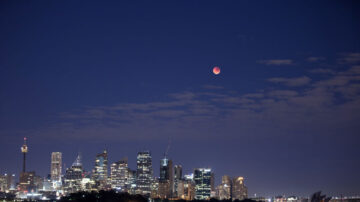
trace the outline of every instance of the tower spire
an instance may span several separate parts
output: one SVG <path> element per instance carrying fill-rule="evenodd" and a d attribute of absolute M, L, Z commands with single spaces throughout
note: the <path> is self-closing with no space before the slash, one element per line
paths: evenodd
<path fill-rule="evenodd" d="M 24 143 L 22 147 L 21 146 L 21 151 L 23 154 L 23 168 L 22 172 L 26 172 L 26 153 L 28 152 L 28 148 L 26 142 L 27 138 L 25 136 L 24 139 Z"/>

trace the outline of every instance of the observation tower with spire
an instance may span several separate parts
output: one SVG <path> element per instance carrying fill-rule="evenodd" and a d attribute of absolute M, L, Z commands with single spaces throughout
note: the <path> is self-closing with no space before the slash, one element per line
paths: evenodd
<path fill-rule="evenodd" d="M 24 139 L 24 143 L 21 148 L 21 152 L 23 153 L 23 167 L 22 172 L 25 173 L 26 171 L 26 155 L 28 151 L 28 148 L 26 142 L 27 138 L 25 136 Z"/>

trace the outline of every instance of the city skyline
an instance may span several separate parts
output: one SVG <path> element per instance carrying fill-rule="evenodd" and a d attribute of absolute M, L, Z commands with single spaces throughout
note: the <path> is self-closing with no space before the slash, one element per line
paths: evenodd
<path fill-rule="evenodd" d="M 67 185 L 66 178 L 68 170 L 81 168 L 75 171 L 79 177 L 83 178 L 88 176 L 94 181 L 94 185 L 98 190 L 111 188 L 117 190 L 125 191 L 134 194 L 148 195 L 150 197 L 154 197 L 151 192 L 147 193 L 137 192 L 133 192 L 129 189 L 121 188 L 113 186 L 119 184 L 113 177 L 120 179 L 113 172 L 121 167 L 122 164 L 126 166 L 120 169 L 126 168 L 127 172 L 134 172 L 138 175 L 144 164 L 150 166 L 148 179 L 153 183 L 152 180 L 158 180 L 159 186 L 155 196 L 162 198 L 180 197 L 172 194 L 175 193 L 174 184 L 169 187 L 165 186 L 165 189 L 169 189 L 171 194 L 163 194 L 165 192 L 161 188 L 160 184 L 166 180 L 170 180 L 170 184 L 174 182 L 175 178 L 183 180 L 188 180 L 186 176 L 190 176 L 194 183 L 203 186 L 204 181 L 198 179 L 205 175 L 200 173 L 208 173 L 205 181 L 207 181 L 209 190 L 204 193 L 203 191 L 199 192 L 195 191 L 192 199 L 205 200 L 210 198 L 227 199 L 231 198 L 240 200 L 248 198 L 260 199 L 262 198 L 275 200 L 276 197 L 286 197 L 290 198 L 295 197 L 294 200 L 306 199 L 317 193 L 312 193 L 308 195 L 300 195 L 295 193 L 287 195 L 283 193 L 277 193 L 265 196 L 261 195 L 257 195 L 255 190 L 253 196 L 248 195 L 248 186 L 245 193 L 232 190 L 237 182 L 239 186 L 244 186 L 244 177 L 236 175 L 232 178 L 228 175 L 218 176 L 220 183 L 216 183 L 215 176 L 216 175 L 210 167 L 196 168 L 190 168 L 191 172 L 183 174 L 183 165 L 179 164 L 172 167 L 173 163 L 172 160 L 167 158 L 169 146 L 164 155 L 160 160 L 158 176 L 154 173 L 151 151 L 147 150 L 137 152 L 137 164 L 134 169 L 128 166 L 128 158 L 124 157 L 116 162 L 108 163 L 108 153 L 105 148 L 102 153 L 95 154 L 95 163 L 92 167 L 87 169 L 83 167 L 81 154 L 79 152 L 76 158 L 72 165 L 66 168 L 64 172 L 61 172 L 62 165 L 58 163 L 62 161 L 62 152 L 51 152 L 50 163 L 50 172 L 44 176 L 39 175 L 35 170 L 25 170 L 25 172 L 42 180 L 50 180 L 57 183 L 53 185 L 55 189 L 63 186 L 73 187 L 69 190 L 63 189 L 72 192 L 83 190 L 83 189 L 72 184 Z M 21 176 L 24 170 L 21 170 L 19 180 L 15 174 L 5 173 L 0 173 L 0 175 L 9 176 L 13 177 L 11 186 L 14 188 L 15 181 L 21 185 Z M 21 153 L 28 152 L 28 147 L 26 142 L 28 138 L 24 137 L 24 143 L 21 148 Z M 98 176 L 102 176 L 102 180 L 106 175 L 106 181 L 107 187 L 103 184 L 98 182 Z M 147 159 L 150 153 L 150 163 L 146 160 L 139 165 L 139 157 Z M 23 163 L 22 167 L 25 168 L 26 162 L 23 156 Z M 207 198 L 198 197 L 196 196 L 204 194 Z M 223 187 L 228 186 L 231 184 L 230 190 Z M 337 196 L 335 195 L 331 197 L 343 197 L 343 195 Z M 57 167 L 55 173 L 53 167 Z M 104 160 L 106 165 L 103 169 Z M 347 197 L 358 197 L 357 195 Z M 136 180 L 136 184 L 138 187 L 138 181 Z M 123 186 L 127 183 L 122 182 Z M 124 176 L 120 177 L 124 180 Z M 229 192 L 233 193 L 229 196 Z M 72 177 L 75 174 L 71 173 Z M 193 187 L 196 190 L 197 186 Z M 99 174 L 99 168 L 101 170 Z M 59 182 L 59 177 L 61 178 Z M 216 195 L 211 195 L 216 193 Z"/>
<path fill-rule="evenodd" d="M 329 196 L 360 195 L 360 165 L 360 135 L 360 25 L 360 4 L 356 1 L 283 1 L 267 2 L 234 1 L 224 2 L 217 1 L 115 2 L 77 1 L 16 2 L 4 0 L 0 2 L 0 156 L 0 173 L 16 174 L 17 180 L 23 168 L 22 161 L 26 160 L 26 171 L 34 171 L 42 177 L 50 173 L 51 152 L 61 152 L 62 166 L 53 161 L 53 178 L 58 170 L 76 175 L 80 173 L 76 165 L 70 169 L 81 152 L 82 167 L 89 171 L 94 168 L 95 156 L 106 150 L 99 158 L 99 162 L 108 162 L 98 166 L 98 184 L 102 186 L 102 169 L 106 166 L 109 173 L 112 163 L 128 157 L 128 167 L 134 170 L 137 166 L 138 151 L 151 151 L 153 172 L 158 176 L 163 155 L 172 160 L 172 167 L 181 164 L 183 174 L 192 173 L 194 168 L 212 168 L 217 185 L 222 182 L 222 176 L 245 177 L 248 195 L 269 196 L 280 194 L 306 196 L 320 190 Z M 27 145 L 26 152 L 19 149 L 24 143 L 25 136 Z"/>

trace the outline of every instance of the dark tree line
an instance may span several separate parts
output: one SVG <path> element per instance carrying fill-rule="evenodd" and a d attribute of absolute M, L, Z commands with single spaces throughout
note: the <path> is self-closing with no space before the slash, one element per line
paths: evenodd
<path fill-rule="evenodd" d="M 68 201 L 75 202 L 148 202 L 148 200 L 144 197 L 140 195 L 131 195 L 127 193 L 118 193 L 114 191 L 102 191 L 98 192 L 81 192 L 73 193 L 67 196 L 62 197 L 59 201 L 62 202 L 70 202 Z"/>
<path fill-rule="evenodd" d="M 65 196 L 60 199 L 60 202 L 113 202 L 148 202 L 148 199 L 144 197 L 141 195 L 131 195 L 127 193 L 118 193 L 114 191 L 102 191 L 98 192 L 81 192 L 73 193 L 68 196 Z M 233 200 L 218 200 L 213 198 L 209 200 L 211 201 L 205 201 L 208 202 L 255 202 L 254 200 L 248 199 L 231 201 Z M 169 200 L 167 199 L 154 199 L 154 202 L 169 202 Z M 190 202 L 206 202 L 204 201 L 198 200 L 194 200 Z M 186 202 L 188 201 L 182 200 L 178 200 L 175 202 Z"/>

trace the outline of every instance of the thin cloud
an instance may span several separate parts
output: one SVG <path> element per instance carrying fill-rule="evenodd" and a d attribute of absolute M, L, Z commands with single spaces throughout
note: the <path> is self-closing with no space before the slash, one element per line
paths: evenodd
<path fill-rule="evenodd" d="M 307 77 L 289 78 L 272 78 L 273 82 L 285 83 L 285 86 L 266 88 L 253 93 L 249 92 L 245 94 L 238 93 L 220 92 L 215 93 L 210 89 L 204 89 L 199 92 L 190 91 L 175 93 L 165 96 L 163 102 L 121 103 L 111 106 L 88 107 L 71 112 L 62 113 L 60 123 L 42 130 L 37 133 L 49 139 L 48 134 L 53 134 L 51 138 L 96 138 L 109 139 L 116 141 L 136 140 L 159 139 L 171 134 L 179 138 L 189 139 L 204 138 L 204 134 L 216 138 L 218 137 L 211 132 L 226 125 L 221 137 L 225 137 L 234 131 L 243 134 L 263 135 L 269 132 L 282 134 L 297 133 L 306 128 L 315 128 L 319 130 L 326 130 L 333 129 L 342 122 L 346 123 L 350 131 L 358 131 L 360 117 L 360 94 L 360 66 L 354 66 L 345 71 L 338 71 L 326 78 L 314 81 L 305 88 L 286 89 L 289 87 L 310 84 L 311 79 Z"/>
<path fill-rule="evenodd" d="M 355 64 L 360 63 L 360 53 L 346 53 L 341 55 L 343 56 L 339 59 L 338 58 L 338 63 L 341 64 Z"/>
<path fill-rule="evenodd" d="M 204 89 L 217 90 L 224 89 L 224 87 L 223 86 L 211 85 L 204 85 L 203 87 Z"/>
<path fill-rule="evenodd" d="M 269 94 L 270 97 L 281 98 L 281 99 L 297 96 L 299 93 L 295 91 L 287 90 L 273 90 L 275 91 L 270 91 Z"/>
<path fill-rule="evenodd" d="M 335 74 L 335 71 L 330 69 L 316 68 L 318 69 L 314 69 L 309 71 L 310 73 L 319 74 Z"/>
<path fill-rule="evenodd" d="M 195 94 L 191 92 L 183 92 L 181 93 L 176 93 L 170 94 L 170 97 L 177 99 L 186 100 L 190 100 L 196 97 L 196 94 Z"/>
<path fill-rule="evenodd" d="M 293 64 L 293 60 L 289 59 L 273 59 L 271 60 L 261 60 L 256 62 L 258 63 L 268 65 L 291 65 Z"/>
<path fill-rule="evenodd" d="M 322 61 L 326 59 L 325 57 L 308 57 L 306 60 L 306 61 L 311 62 L 317 62 Z"/>
<path fill-rule="evenodd" d="M 287 78 L 277 77 L 268 79 L 269 82 L 276 83 L 281 83 L 288 86 L 303 86 L 308 84 L 312 81 L 311 80 L 309 77 L 305 76 L 301 77 L 295 78 Z"/>

